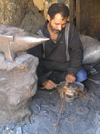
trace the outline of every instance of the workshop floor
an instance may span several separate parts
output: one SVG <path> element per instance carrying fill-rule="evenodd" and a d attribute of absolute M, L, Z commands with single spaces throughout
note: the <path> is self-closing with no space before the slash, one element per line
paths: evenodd
<path fill-rule="evenodd" d="M 32 116 L 30 117 L 30 121 L 28 122 L 22 122 L 14 125 L 14 124 L 9 125 L 5 124 L 4 125 L 0 125 L 0 134 L 100 134 L 100 83 L 96 84 L 93 82 L 89 80 L 88 79 L 85 83 L 85 87 L 86 87 L 88 91 L 86 95 L 84 97 L 78 98 L 71 103 L 66 102 L 65 100 L 61 100 L 57 91 L 56 90 L 50 91 L 42 90 L 38 90 L 36 94 L 32 99 L 30 104 L 30 108 L 33 112 Z M 100 81 L 100 70 L 99 72 L 100 65 L 98 65 L 97 68 L 98 73 L 93 75 L 90 75 L 89 78 Z"/>

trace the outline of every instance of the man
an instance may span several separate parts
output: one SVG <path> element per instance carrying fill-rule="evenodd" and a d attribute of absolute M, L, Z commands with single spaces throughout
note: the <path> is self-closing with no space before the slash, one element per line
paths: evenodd
<path fill-rule="evenodd" d="M 48 37 L 51 39 L 50 40 L 31 49 L 30 52 L 30 53 L 39 58 L 39 65 L 37 69 L 37 73 L 39 82 L 39 85 L 41 85 L 47 89 L 49 90 L 57 87 L 56 84 L 56 83 L 60 83 L 60 82 L 65 80 L 66 81 L 66 85 L 68 85 L 68 83 L 72 83 L 76 81 L 76 80 L 80 82 L 84 81 L 85 80 L 87 76 L 86 71 L 82 68 L 81 67 L 83 52 L 82 45 L 80 40 L 79 35 L 75 27 L 71 24 L 67 22 L 68 17 L 69 15 L 69 11 L 68 7 L 63 4 L 59 3 L 55 3 L 51 5 L 48 11 L 47 18 L 47 20 L 44 25 L 39 28 L 37 32 L 37 34 L 43 36 Z"/>

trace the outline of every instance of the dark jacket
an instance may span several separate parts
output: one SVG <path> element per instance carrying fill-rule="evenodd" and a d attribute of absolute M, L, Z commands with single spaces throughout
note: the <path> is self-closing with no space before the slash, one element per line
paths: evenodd
<path fill-rule="evenodd" d="M 39 65 L 37 69 L 38 79 L 39 77 L 39 82 L 42 83 L 47 80 L 46 76 L 44 74 L 49 72 L 52 71 L 68 72 L 70 74 L 76 75 L 79 70 L 80 70 L 83 56 L 83 52 L 82 43 L 81 43 L 79 35 L 74 25 L 72 24 L 70 24 L 69 34 L 68 43 L 68 49 L 70 57 L 70 61 L 67 61 L 66 52 L 65 32 L 65 28 L 60 32 L 57 38 L 57 40 L 58 41 L 54 42 L 50 39 L 50 40 L 45 42 L 45 47 L 44 49 L 43 44 L 41 44 L 31 49 L 30 49 L 29 53 L 39 58 Z M 36 33 L 38 33 L 39 30 L 41 30 L 44 36 L 50 38 L 50 35 L 47 29 L 47 20 L 46 23 L 39 28 Z M 46 54 L 45 55 L 45 56 L 42 55 Z"/>

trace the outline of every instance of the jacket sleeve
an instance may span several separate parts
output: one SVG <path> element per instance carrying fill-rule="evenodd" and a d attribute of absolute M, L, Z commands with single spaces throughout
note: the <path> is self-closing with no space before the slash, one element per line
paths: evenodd
<path fill-rule="evenodd" d="M 39 63 L 37 67 L 37 71 L 38 81 L 39 85 L 43 85 L 41 84 L 47 80 L 47 78 L 44 74 L 44 69 L 42 65 L 42 50 L 43 52 L 42 48 L 42 44 L 40 44 L 38 45 L 37 46 L 32 48 L 28 50 L 28 53 L 33 55 L 34 56 L 38 57 L 39 61 Z"/>
<path fill-rule="evenodd" d="M 70 28 L 69 37 L 69 47 L 70 61 L 70 67 L 68 69 L 68 73 L 71 74 L 76 75 L 81 68 L 82 61 L 83 57 L 83 50 L 82 43 L 81 43 L 79 34 L 77 30 L 74 25 L 71 24 Z"/>
<path fill-rule="evenodd" d="M 28 50 L 28 53 L 33 55 L 34 56 L 38 57 L 39 61 L 39 63 L 37 67 L 37 70 L 38 82 L 39 85 L 43 85 L 41 84 L 47 80 L 47 78 L 44 74 L 44 69 L 42 65 L 43 64 L 42 61 L 43 49 L 43 45 L 41 44 L 38 45 Z M 39 29 L 34 33 L 38 35 L 38 33 L 37 33 Z M 40 28 L 41 30 L 41 27 Z"/>

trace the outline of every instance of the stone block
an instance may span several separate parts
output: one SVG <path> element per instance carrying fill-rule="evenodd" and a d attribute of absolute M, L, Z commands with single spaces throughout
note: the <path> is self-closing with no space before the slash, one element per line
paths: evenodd
<path fill-rule="evenodd" d="M 38 63 L 38 58 L 35 57 L 29 54 L 24 54 L 23 52 L 23 54 L 18 56 L 15 60 L 14 62 L 10 62 L 3 60 L 5 61 L 0 61 L 1 66 L 0 67 L 0 123 L 16 123 L 23 120 L 28 119 L 31 114 L 31 112 L 28 108 L 29 103 L 28 102 L 29 99 L 33 96 L 34 96 L 37 90 L 37 81 L 38 79 L 36 74 L 36 70 Z"/>

